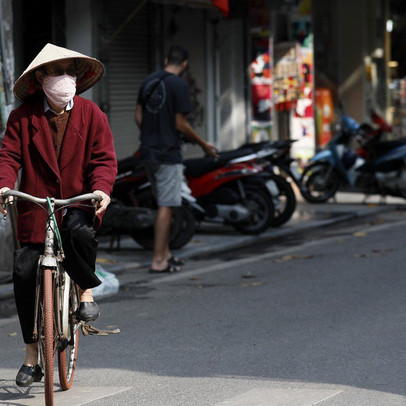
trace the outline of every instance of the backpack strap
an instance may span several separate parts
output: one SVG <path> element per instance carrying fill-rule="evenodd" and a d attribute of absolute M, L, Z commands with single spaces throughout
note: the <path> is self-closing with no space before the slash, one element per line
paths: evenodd
<path fill-rule="evenodd" d="M 149 92 L 142 104 L 145 107 L 147 104 L 150 98 L 159 85 L 165 78 L 171 74 L 172 73 L 166 72 L 165 74 L 160 77 L 158 81 L 157 81 Z"/>

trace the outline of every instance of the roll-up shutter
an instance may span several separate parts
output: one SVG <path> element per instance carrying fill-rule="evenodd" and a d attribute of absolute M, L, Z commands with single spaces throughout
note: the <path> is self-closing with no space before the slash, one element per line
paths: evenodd
<path fill-rule="evenodd" d="M 149 72 L 149 17 L 148 7 L 144 6 L 135 16 L 121 31 L 108 47 L 107 58 L 107 68 L 109 119 L 115 141 L 116 150 L 118 159 L 129 156 L 137 149 L 139 141 L 139 132 L 134 121 L 134 115 L 139 87 Z M 124 0 L 106 0 L 105 5 L 105 20 L 108 25 L 108 30 L 111 36 L 120 27 L 141 2 Z"/>

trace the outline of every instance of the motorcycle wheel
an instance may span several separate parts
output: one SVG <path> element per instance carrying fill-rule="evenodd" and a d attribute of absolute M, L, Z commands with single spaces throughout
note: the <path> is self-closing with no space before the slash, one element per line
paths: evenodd
<path fill-rule="evenodd" d="M 337 171 L 328 163 L 316 163 L 305 168 L 301 180 L 301 194 L 309 203 L 323 203 L 335 195 L 340 185 L 340 177 Z"/>
<path fill-rule="evenodd" d="M 270 227 L 279 227 L 288 221 L 292 216 L 295 210 L 297 202 L 295 194 L 293 189 L 289 182 L 287 181 L 281 176 L 271 173 L 270 175 L 271 179 L 275 182 L 279 192 L 279 196 L 272 196 L 274 201 L 275 213 L 270 223 Z"/>
<path fill-rule="evenodd" d="M 133 239 L 135 241 L 145 249 L 148 250 L 153 250 L 154 242 L 154 230 L 153 226 L 148 228 L 135 231 L 129 234 Z M 139 207 L 144 207 L 153 209 L 157 209 L 156 201 L 151 189 L 146 189 L 141 192 L 135 196 Z M 178 235 L 181 224 L 182 214 L 181 216 L 180 208 L 174 208 L 172 212 L 171 228 L 170 233 L 169 239 L 170 243 Z"/>
<path fill-rule="evenodd" d="M 196 219 L 193 213 L 190 208 L 186 206 L 183 206 L 179 208 L 181 212 L 182 219 L 181 220 L 181 225 L 178 234 L 174 236 L 174 237 L 170 243 L 170 248 L 176 250 L 174 249 L 179 249 L 183 247 L 190 242 L 194 235 L 196 231 Z"/>
<path fill-rule="evenodd" d="M 239 231 L 246 234 L 258 234 L 266 230 L 269 226 L 274 216 L 274 207 L 271 195 L 266 191 L 254 186 L 249 186 L 245 184 L 244 189 L 246 196 L 244 204 L 251 210 L 251 217 L 248 223 L 235 224 L 234 227 Z"/>

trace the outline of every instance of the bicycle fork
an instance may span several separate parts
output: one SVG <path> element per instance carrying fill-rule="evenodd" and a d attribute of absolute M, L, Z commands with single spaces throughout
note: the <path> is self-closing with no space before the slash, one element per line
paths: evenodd
<path fill-rule="evenodd" d="M 38 340 L 40 332 L 38 330 L 39 313 L 42 283 L 42 273 L 43 269 L 51 269 L 53 275 L 54 287 L 55 285 L 59 257 L 58 259 L 53 250 L 54 244 L 54 225 L 55 227 L 53 212 L 54 214 L 54 199 L 50 199 L 51 203 L 51 206 L 48 211 L 48 219 L 46 228 L 45 247 L 44 255 L 41 255 L 38 263 L 36 279 L 35 309 L 34 318 L 33 340 Z M 56 314 L 54 318 L 54 323 L 60 324 L 60 318 Z M 61 331 L 61 326 L 57 325 L 57 331 Z M 59 296 L 58 292 L 55 296 L 54 301 Z"/>

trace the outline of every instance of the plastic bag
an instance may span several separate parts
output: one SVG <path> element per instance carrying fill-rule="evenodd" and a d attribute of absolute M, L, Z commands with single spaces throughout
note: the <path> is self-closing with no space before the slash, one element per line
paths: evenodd
<path fill-rule="evenodd" d="M 102 282 L 102 284 L 92 289 L 94 297 L 97 298 L 109 296 L 115 294 L 119 291 L 119 281 L 116 276 L 116 275 L 112 273 L 105 270 L 100 264 L 96 264 L 96 270 L 95 272 L 97 276 Z"/>

